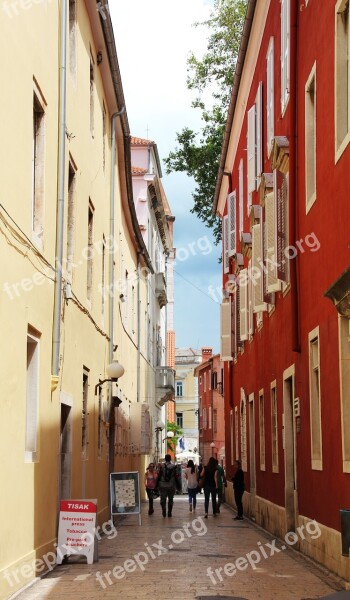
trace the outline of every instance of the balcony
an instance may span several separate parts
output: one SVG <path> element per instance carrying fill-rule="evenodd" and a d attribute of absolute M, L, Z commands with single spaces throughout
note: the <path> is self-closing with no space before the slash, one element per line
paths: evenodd
<path fill-rule="evenodd" d="M 155 274 L 155 290 L 156 296 L 158 300 L 160 308 L 162 308 L 167 304 L 168 300 L 167 301 L 166 286 L 166 282 L 165 278 L 164 273 L 160 272 Z"/>
<path fill-rule="evenodd" d="M 157 404 L 162 407 L 166 402 L 173 399 L 175 390 L 175 372 L 171 367 L 161 366 L 156 368 L 156 392 Z"/>

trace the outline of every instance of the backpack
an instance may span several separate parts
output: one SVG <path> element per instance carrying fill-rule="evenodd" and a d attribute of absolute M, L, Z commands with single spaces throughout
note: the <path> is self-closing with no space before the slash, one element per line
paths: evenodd
<path fill-rule="evenodd" d="M 169 464 L 169 465 L 165 463 L 163 466 L 163 471 L 162 473 L 163 479 L 165 482 L 169 482 L 174 475 L 175 477 L 175 466 L 171 464 Z"/>

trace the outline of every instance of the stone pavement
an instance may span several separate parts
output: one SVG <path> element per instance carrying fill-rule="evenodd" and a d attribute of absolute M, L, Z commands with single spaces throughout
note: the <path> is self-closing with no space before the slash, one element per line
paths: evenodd
<path fill-rule="evenodd" d="M 17 596 L 16 600 L 53 599 L 71 600 L 107 600 L 118 597 L 125 599 L 152 600 L 217 600 L 311 600 L 329 595 L 340 589 L 338 582 L 299 554 L 246 520 L 238 521 L 231 520 L 235 513 L 225 506 L 221 506 L 221 514 L 204 520 L 204 496 L 198 496 L 197 510 L 189 513 L 187 496 L 176 496 L 172 518 L 162 518 L 158 499 L 155 503 L 155 513 L 150 517 L 147 513 L 148 505 L 142 504 L 142 527 L 139 526 L 138 516 L 118 517 L 118 533 L 113 539 L 105 538 L 99 542 L 99 561 L 88 566 L 85 559 L 71 557 L 67 564 L 57 567 L 47 576 Z"/>

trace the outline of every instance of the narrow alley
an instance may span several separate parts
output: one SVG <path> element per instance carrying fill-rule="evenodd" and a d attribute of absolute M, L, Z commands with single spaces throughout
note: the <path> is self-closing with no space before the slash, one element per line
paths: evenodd
<path fill-rule="evenodd" d="M 204 500 L 200 496 L 196 511 L 189 513 L 187 497 L 176 496 L 172 518 L 162 518 L 158 500 L 155 505 L 155 512 L 150 518 L 147 514 L 147 505 L 143 502 L 141 527 L 137 515 L 118 518 L 117 533 L 103 538 L 99 543 L 99 561 L 87 566 L 85 558 L 70 558 L 68 563 L 57 567 L 47 576 L 17 596 L 17 600 L 36 600 L 71 599 L 98 600 L 118 597 L 138 599 L 190 600 L 194 599 L 269 600 L 308 600 L 325 597 L 334 593 L 341 588 L 337 580 L 316 566 L 290 547 L 281 540 L 277 540 L 247 520 L 239 521 L 233 520 L 235 513 L 225 506 L 221 506 L 221 514 L 204 519 Z M 318 536 L 319 532 L 317 523 L 311 520 L 303 535 Z"/>

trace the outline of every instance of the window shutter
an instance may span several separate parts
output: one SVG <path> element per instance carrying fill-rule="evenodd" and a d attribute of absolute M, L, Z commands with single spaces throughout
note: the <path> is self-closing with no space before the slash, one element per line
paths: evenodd
<path fill-rule="evenodd" d="M 261 229 L 261 223 L 252 226 L 252 261 L 253 275 L 252 279 L 253 285 L 253 312 L 257 313 L 267 309 L 263 296 L 263 292 L 264 288 L 263 283 L 263 271 L 262 267 L 263 263 L 263 253 Z"/>
<path fill-rule="evenodd" d="M 287 240 L 287 198 L 288 196 L 287 181 L 286 177 L 279 171 L 275 170 L 275 183 L 274 187 L 276 198 L 275 204 L 277 212 L 277 275 L 278 279 L 286 283 L 288 279 L 288 256 L 286 256 Z"/>
<path fill-rule="evenodd" d="M 248 274 L 247 269 L 242 269 L 240 272 L 238 279 L 239 279 L 240 295 L 240 309 L 239 313 L 240 325 L 240 340 L 243 341 L 248 339 L 248 302 Z"/>
<path fill-rule="evenodd" d="M 232 192 L 228 197 L 228 214 L 229 236 L 229 240 L 228 255 L 233 257 L 236 253 L 236 244 L 237 246 L 236 237 L 236 192 Z"/>
<path fill-rule="evenodd" d="M 266 282 L 266 291 L 269 293 L 281 290 L 280 289 L 280 283 L 277 278 L 277 264 L 276 241 L 276 219 L 275 200 L 274 193 L 269 193 L 265 199 L 265 215 L 266 237 L 266 253 L 265 260 Z"/>
<path fill-rule="evenodd" d="M 229 228 L 228 215 L 227 215 L 223 217 L 223 259 L 224 273 L 228 273 L 229 271 L 229 253 L 228 249 L 229 241 Z"/>
<path fill-rule="evenodd" d="M 235 303 L 236 323 L 236 333 L 237 347 L 237 351 L 238 353 L 238 348 L 241 344 L 240 325 L 240 289 L 239 284 L 238 284 L 235 291 Z"/>
<path fill-rule="evenodd" d="M 241 159 L 239 165 L 239 239 L 240 241 L 242 230 L 243 232 L 244 206 L 244 198 L 243 177 L 243 159 Z"/>
<path fill-rule="evenodd" d="M 290 73 L 290 4 L 290 0 L 281 0 L 281 112 L 283 113 L 289 97 Z"/>
<path fill-rule="evenodd" d="M 275 293 L 273 292 L 269 293 L 267 290 L 267 273 L 268 263 L 266 262 L 267 254 L 267 246 L 266 235 L 267 227 L 265 219 L 262 223 L 263 230 L 262 243 L 263 243 L 262 254 L 264 263 L 263 272 L 263 299 L 266 304 L 269 310 L 269 305 L 271 306 L 275 304 Z M 266 206 L 265 208 L 265 216 L 266 214 Z"/>
<path fill-rule="evenodd" d="M 237 347 L 238 343 L 237 334 L 237 313 L 236 292 L 234 292 L 231 297 L 231 340 L 232 353 L 233 357 L 237 357 Z"/>
<path fill-rule="evenodd" d="M 231 302 L 226 302 L 221 304 L 220 309 L 220 317 L 221 335 L 220 358 L 223 361 L 232 361 L 231 342 Z"/>
<path fill-rule="evenodd" d="M 271 151 L 274 134 L 274 41 L 271 37 L 267 57 L 267 152 L 269 157 Z"/>
<path fill-rule="evenodd" d="M 248 336 L 250 337 L 252 336 L 254 332 L 253 313 L 253 295 L 252 272 L 252 268 L 251 261 L 249 261 L 248 266 L 248 281 L 247 290 L 248 312 Z"/>
<path fill-rule="evenodd" d="M 247 167 L 248 189 L 248 194 L 251 194 L 256 188 L 256 160 L 255 137 L 255 105 L 249 109 L 248 114 L 248 121 L 247 144 L 247 154 L 248 162 Z M 251 201 L 249 198 L 248 204 L 251 205 Z"/>
<path fill-rule="evenodd" d="M 263 105 L 262 96 L 262 82 L 260 82 L 258 88 L 256 99 L 256 177 L 259 178 L 263 170 L 263 158 L 262 135 L 262 109 Z M 257 179 L 256 186 L 258 189 L 259 182 Z"/>

